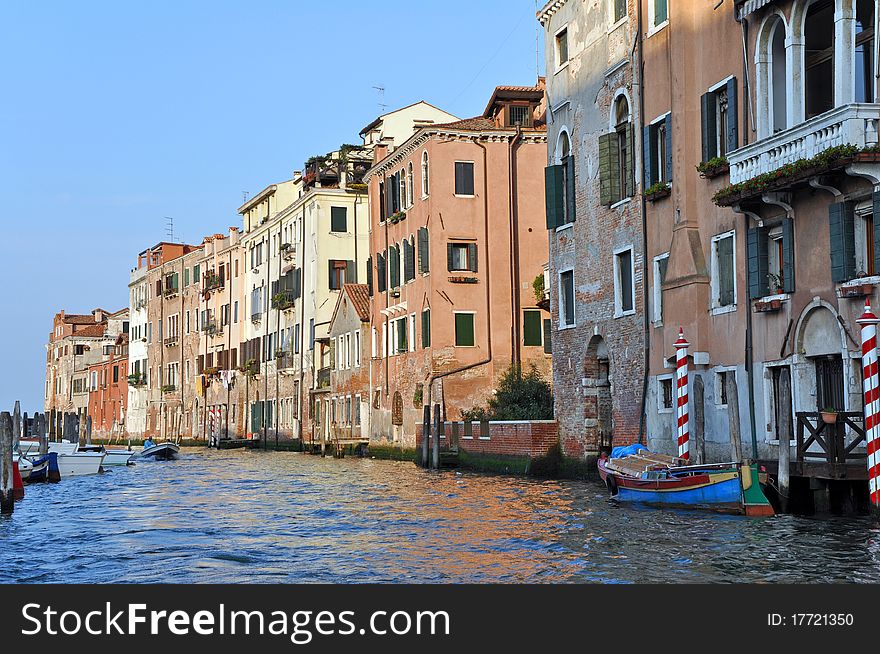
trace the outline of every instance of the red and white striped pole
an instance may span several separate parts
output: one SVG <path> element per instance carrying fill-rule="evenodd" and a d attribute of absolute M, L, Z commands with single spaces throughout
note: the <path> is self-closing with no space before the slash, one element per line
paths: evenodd
<path fill-rule="evenodd" d="M 679 458 L 689 460 L 689 383 L 688 350 L 690 343 L 685 339 L 683 329 L 680 329 L 678 340 L 674 344 L 676 351 L 676 364 L 677 432 L 678 454 Z"/>
<path fill-rule="evenodd" d="M 865 424 L 869 486 L 869 495 L 871 503 L 876 510 L 880 510 L 880 375 L 878 375 L 877 328 L 880 320 L 872 311 L 868 301 L 864 313 L 856 322 L 861 326 Z"/>

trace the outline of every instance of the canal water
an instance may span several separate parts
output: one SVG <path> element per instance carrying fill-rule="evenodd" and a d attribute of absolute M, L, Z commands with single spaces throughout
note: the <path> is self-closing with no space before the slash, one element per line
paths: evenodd
<path fill-rule="evenodd" d="M 292 453 L 222 452 L 188 449 L 179 461 L 144 463 L 96 476 L 31 486 L 11 517 L 0 518 L 0 542 L 3 548 L 0 582 L 170 582 L 174 583 L 277 582 L 555 583 L 726 582 L 880 582 L 880 527 L 869 518 L 783 516 L 762 520 L 685 511 L 656 510 L 617 505 L 599 484 L 421 470 L 409 463 L 348 458 L 339 460 Z"/>

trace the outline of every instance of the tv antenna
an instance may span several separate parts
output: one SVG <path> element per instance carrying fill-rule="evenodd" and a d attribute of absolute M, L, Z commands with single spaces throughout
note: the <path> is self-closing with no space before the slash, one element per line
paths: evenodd
<path fill-rule="evenodd" d="M 167 238 L 170 243 L 174 243 L 174 221 L 173 217 L 169 217 L 165 216 L 166 224 L 166 234 Z"/>
<path fill-rule="evenodd" d="M 372 86 L 373 89 L 377 90 L 379 97 L 379 102 L 378 104 L 383 114 L 387 108 L 388 104 L 385 104 L 385 92 L 386 90 L 384 86 Z"/>
<path fill-rule="evenodd" d="M 243 204 L 248 202 L 249 191 L 242 191 L 243 200 Z"/>

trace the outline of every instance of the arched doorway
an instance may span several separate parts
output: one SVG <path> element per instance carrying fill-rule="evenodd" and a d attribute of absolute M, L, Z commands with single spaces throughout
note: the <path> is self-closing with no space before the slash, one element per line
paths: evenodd
<path fill-rule="evenodd" d="M 798 352 L 803 356 L 799 369 L 798 389 L 802 410 L 820 411 L 826 408 L 833 408 L 839 411 L 847 408 L 846 387 L 846 373 L 842 351 L 845 346 L 841 341 L 841 327 L 837 320 L 835 313 L 824 305 L 817 305 L 808 310 L 801 322 L 798 341 Z"/>
<path fill-rule="evenodd" d="M 610 451 L 613 443 L 613 429 L 611 387 L 611 369 L 607 345 L 602 337 L 597 335 L 589 341 L 584 362 L 584 393 L 585 445 L 587 450 Z"/>

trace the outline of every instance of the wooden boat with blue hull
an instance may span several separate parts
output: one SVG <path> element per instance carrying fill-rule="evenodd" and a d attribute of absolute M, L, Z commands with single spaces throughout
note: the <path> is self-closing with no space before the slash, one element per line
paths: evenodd
<path fill-rule="evenodd" d="M 756 516 L 775 514 L 759 486 L 757 468 L 753 465 L 742 465 L 734 462 L 713 464 L 689 464 L 686 460 L 642 450 L 614 458 L 602 457 L 598 463 L 600 476 L 616 500 L 669 507 L 705 509 Z"/>

